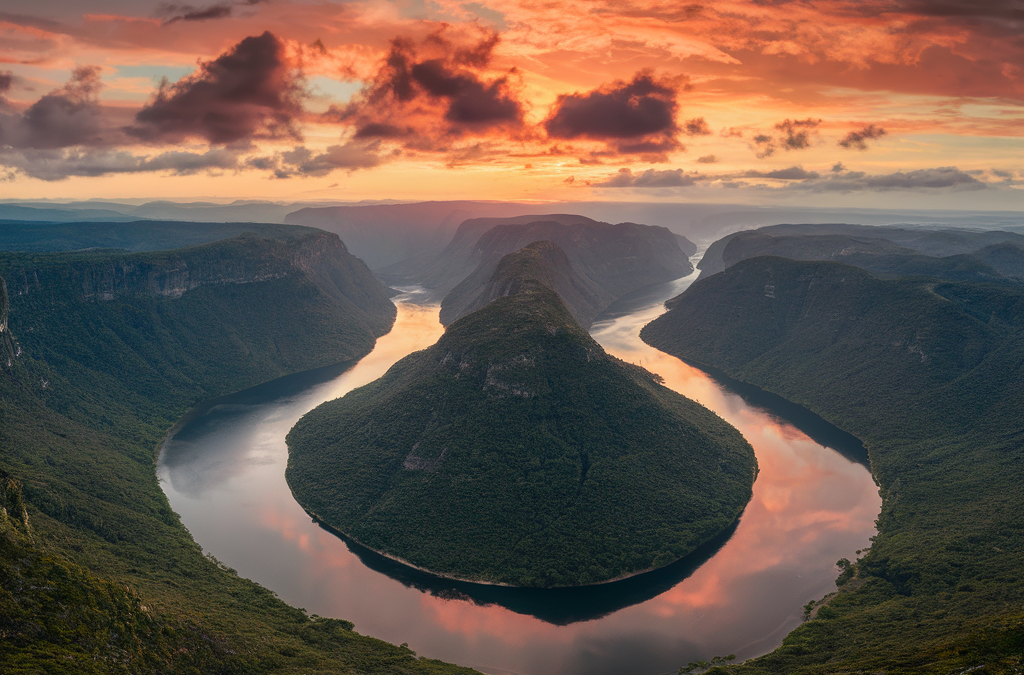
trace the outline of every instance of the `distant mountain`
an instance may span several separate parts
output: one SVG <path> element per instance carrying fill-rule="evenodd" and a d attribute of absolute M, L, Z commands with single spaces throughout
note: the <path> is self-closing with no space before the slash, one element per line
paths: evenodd
<path fill-rule="evenodd" d="M 315 227 L 336 233 L 346 242 L 352 252 L 366 262 L 372 269 L 377 270 L 411 259 L 421 261 L 423 257 L 435 254 L 447 245 L 459 226 L 466 220 L 481 217 L 505 217 L 528 213 L 544 213 L 543 205 L 527 205 L 505 202 L 438 201 L 407 204 L 353 205 L 319 208 L 303 208 L 287 215 L 285 223 Z M 407 271 L 408 264 L 396 272 L 401 274 Z"/>
<path fill-rule="evenodd" d="M 1004 242 L 987 246 L 971 253 L 969 257 L 992 268 L 1000 274 L 1009 278 L 1024 281 L 1024 247 L 1021 242 L 1014 243 Z"/>
<path fill-rule="evenodd" d="M 134 252 L 166 250 L 197 245 L 230 238 L 246 233 L 272 238 L 314 230 L 292 226 L 258 223 L 220 223 L 181 221 L 177 222 L 137 220 L 112 222 L 101 220 L 92 222 L 56 222 L 0 221 L 0 250 L 44 252 L 75 251 L 87 249 L 117 249 Z"/>
<path fill-rule="evenodd" d="M 50 207 L 46 208 L 34 207 L 12 204 L 0 203 L 0 221 L 7 220 L 12 221 L 51 222 L 94 221 L 119 222 L 137 220 L 137 217 L 123 213 L 119 210 L 105 209 L 74 209 Z"/>
<path fill-rule="evenodd" d="M 569 214 L 548 214 L 536 215 L 529 214 L 507 217 L 470 218 L 462 221 L 443 250 L 422 253 L 377 270 L 379 276 L 392 283 L 413 283 L 437 290 L 439 296 L 443 296 L 476 269 L 486 254 L 476 250 L 481 237 L 491 229 L 499 225 L 524 225 L 541 221 L 566 225 L 585 224 L 594 224 L 598 222 L 584 216 Z M 485 281 L 491 275 L 487 273 L 481 280 Z M 502 251 L 499 257 L 513 251 Z"/>
<path fill-rule="evenodd" d="M 693 269 L 685 252 L 680 249 L 678 236 L 664 228 L 626 223 L 614 225 L 571 214 L 548 214 L 541 216 L 520 216 L 512 218 L 471 219 L 462 223 L 449 245 L 439 254 L 397 264 L 378 271 L 378 275 L 393 284 L 419 283 L 443 298 L 441 321 L 446 324 L 462 315 L 488 282 L 502 257 L 536 241 L 549 241 L 557 245 L 568 257 L 575 273 L 587 283 L 593 301 L 603 309 L 616 299 L 639 288 L 685 276 Z"/>
<path fill-rule="evenodd" d="M 850 256 L 885 255 L 917 255 L 940 257 L 969 254 L 987 246 L 1009 242 L 1024 246 L 1024 235 L 1015 232 L 956 229 L 905 228 L 897 227 L 826 223 L 822 224 L 782 224 L 729 234 L 712 243 L 697 266 L 705 277 L 723 270 L 741 260 L 760 255 L 778 255 L 795 259 L 814 260 L 838 260 L 851 263 Z M 925 265 L 924 261 L 916 261 L 914 265 Z"/>
<path fill-rule="evenodd" d="M 501 258 L 488 281 L 481 286 L 477 284 L 473 274 L 446 296 L 441 307 L 441 322 L 446 325 L 485 306 L 499 298 L 517 294 L 528 284 L 539 283 L 555 291 L 575 320 L 583 327 L 589 327 L 593 320 L 612 299 L 605 290 L 592 281 L 579 275 L 563 251 L 555 244 L 549 241 L 537 241 Z"/>
<path fill-rule="evenodd" d="M 643 329 L 641 339 L 664 352 L 716 369 L 800 403 L 864 441 L 883 502 L 872 546 L 839 577 L 840 592 L 769 655 L 748 663 L 748 672 L 870 672 L 882 667 L 903 671 L 960 672 L 972 664 L 1013 662 L 1020 654 L 1019 608 L 1024 600 L 1024 578 L 1020 573 L 1020 553 L 1024 548 L 1024 353 L 1024 292 L 1018 287 L 946 282 L 916 277 L 882 279 L 851 265 L 760 256 L 742 260 L 720 273 L 696 281 L 687 291 L 667 303 L 669 311 Z M 928 615 L 928 621 L 907 621 L 906 617 Z"/>
<path fill-rule="evenodd" d="M 319 520 L 371 548 L 437 574 L 476 581 L 535 587 L 586 585 L 633 575 L 677 561 L 731 525 L 748 502 L 757 466 L 751 449 L 735 429 L 701 406 L 661 386 L 649 372 L 610 357 L 571 316 L 556 293 L 531 275 L 538 268 L 530 258 L 558 257 L 546 242 L 505 260 L 493 285 L 511 292 L 450 325 L 436 345 L 400 360 L 383 378 L 308 413 L 289 433 L 288 481 L 297 500 Z M 526 273 L 517 280 L 509 270 L 518 267 Z"/>

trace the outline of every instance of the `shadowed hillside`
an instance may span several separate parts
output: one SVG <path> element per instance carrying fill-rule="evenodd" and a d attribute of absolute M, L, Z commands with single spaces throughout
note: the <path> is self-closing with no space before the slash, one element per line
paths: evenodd
<path fill-rule="evenodd" d="M 155 477 L 154 450 L 171 426 L 197 402 L 291 372 L 363 356 L 390 326 L 395 313 L 386 291 L 334 235 L 298 229 L 293 236 L 270 239 L 249 236 L 188 249 L 155 253 L 0 254 L 0 273 L 9 280 L 10 306 L 0 305 L 0 350 L 14 357 L 0 365 L 0 503 L 0 659 L 5 673 L 264 673 L 277 672 L 372 673 L 470 672 L 416 656 L 411 651 L 356 634 L 348 621 L 311 617 L 204 555 L 172 511 Z"/>
<path fill-rule="evenodd" d="M 319 519 L 369 547 L 434 572 L 467 580 L 544 587 L 591 584 L 640 573 L 678 560 L 731 525 L 749 500 L 756 466 L 752 450 L 734 429 L 703 407 L 661 386 L 649 372 L 611 358 L 573 319 L 555 292 L 528 274 L 536 268 L 529 258 L 552 249 L 546 242 L 507 257 L 499 268 L 525 271 L 513 292 L 453 323 L 434 346 L 400 360 L 383 378 L 309 412 L 289 433 L 288 481 L 298 501 Z M 493 281 L 511 290 L 508 276 Z"/>
<path fill-rule="evenodd" d="M 968 668 L 1010 673 L 1019 666 L 1024 640 L 1024 586 L 1019 563 L 1024 550 L 1024 498 L 1020 490 L 1024 472 L 1024 291 L 1012 288 L 914 278 L 883 280 L 855 267 L 829 262 L 801 262 L 773 257 L 755 257 L 693 284 L 688 291 L 668 302 L 669 312 L 645 327 L 640 336 L 650 344 L 675 356 L 714 367 L 802 404 L 865 442 L 883 499 L 878 535 L 866 557 L 844 568 L 840 592 L 775 651 L 738 671 L 801 673 L 866 672 L 962 672 Z"/>

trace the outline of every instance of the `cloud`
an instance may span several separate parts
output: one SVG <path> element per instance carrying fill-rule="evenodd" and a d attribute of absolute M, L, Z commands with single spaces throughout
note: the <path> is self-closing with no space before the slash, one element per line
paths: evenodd
<path fill-rule="evenodd" d="M 4 94 L 10 90 L 13 84 L 14 76 L 11 71 L 0 71 L 0 95 Z"/>
<path fill-rule="evenodd" d="M 841 173 L 847 170 L 845 166 L 841 161 L 836 163 L 830 168 L 831 172 L 836 173 Z"/>
<path fill-rule="evenodd" d="M 986 183 L 955 167 L 937 167 L 910 171 L 906 172 L 900 171 L 891 174 L 869 175 L 859 172 L 850 172 L 843 174 L 836 174 L 820 180 L 801 183 L 800 186 L 816 191 L 845 192 L 869 190 L 882 191 L 909 190 L 913 191 L 950 190 L 979 190 L 988 188 Z"/>
<path fill-rule="evenodd" d="M 107 145 L 111 143 L 111 130 L 106 122 L 98 97 L 101 88 L 99 67 L 84 66 L 75 69 L 65 85 L 43 96 L 20 114 L 9 109 L 5 114 L 0 107 L 0 145 L 22 149 L 51 149 L 83 145 L 92 146 Z M 12 79 L 7 75 L 0 84 L 7 83 L 0 93 L 10 88 Z"/>
<path fill-rule="evenodd" d="M 622 168 L 615 174 L 603 181 L 589 184 L 593 187 L 612 188 L 653 188 L 682 187 L 694 185 L 698 176 L 684 174 L 683 169 L 665 170 L 658 170 L 650 169 L 638 174 L 633 174 L 629 168 Z"/>
<path fill-rule="evenodd" d="M 867 150 L 867 140 L 875 140 L 886 135 L 886 130 L 873 124 L 870 124 L 857 131 L 851 131 L 842 139 L 838 143 L 839 146 L 849 149 Z"/>
<path fill-rule="evenodd" d="M 523 128 L 524 107 L 518 97 L 514 83 L 519 73 L 514 69 L 498 77 L 489 78 L 485 73 L 500 37 L 490 30 L 468 45 L 460 45 L 446 38 L 443 28 L 417 43 L 407 38 L 395 38 L 385 59 L 364 89 L 344 108 L 332 107 L 324 117 L 328 120 L 355 127 L 355 137 L 361 139 L 407 139 L 406 146 L 422 150 L 446 150 L 449 140 L 463 136 L 483 135 L 499 130 L 515 133 Z"/>
<path fill-rule="evenodd" d="M 742 174 L 741 177 L 752 178 L 756 177 L 761 178 L 768 178 L 782 180 L 799 180 L 814 179 L 819 177 L 819 173 L 812 171 L 808 171 L 799 166 L 792 166 L 787 168 L 765 172 L 754 170 L 748 171 Z"/>
<path fill-rule="evenodd" d="M 640 71 L 628 82 L 619 81 L 588 92 L 560 95 L 544 125 L 549 137 L 563 139 L 586 139 L 604 141 L 623 154 L 663 153 L 680 147 L 676 137 L 680 130 L 676 123 L 678 89 L 675 82 L 668 80 L 656 80 L 650 71 Z"/>
<path fill-rule="evenodd" d="M 371 168 L 383 163 L 379 153 L 379 142 L 364 144 L 350 142 L 345 144 L 328 146 L 323 152 L 315 153 L 302 145 L 279 155 L 279 165 L 275 172 L 276 177 L 283 178 L 299 175 L 317 177 L 325 176 L 339 169 L 353 170 L 363 168 Z"/>
<path fill-rule="evenodd" d="M 85 148 L 63 149 L 7 149 L 0 150 L 0 164 L 30 177 L 46 181 L 57 181 L 72 177 L 95 177 L 114 174 L 127 174 L 166 171 L 176 175 L 192 175 L 206 171 L 235 169 L 238 164 L 238 153 L 227 149 L 213 149 L 203 152 L 171 151 L 151 156 L 140 156 L 124 150 Z"/>
<path fill-rule="evenodd" d="M 783 147 L 787 150 L 795 150 L 804 149 L 810 146 L 810 135 L 821 122 L 820 118 L 817 120 L 810 118 L 802 120 L 791 120 L 787 119 L 775 125 L 775 129 L 781 131 L 785 132 L 785 136 L 781 141 Z"/>
<path fill-rule="evenodd" d="M 212 61 L 201 63 L 199 71 L 172 84 L 163 82 L 154 97 L 136 116 L 136 124 L 128 131 L 138 138 L 150 142 L 179 142 L 186 139 L 202 139 L 214 144 L 230 144 L 259 138 L 272 139 L 301 139 L 296 123 L 303 113 L 302 101 L 304 94 L 300 76 L 286 59 L 282 42 L 269 31 L 259 36 L 247 37 L 230 50 Z"/>
<path fill-rule="evenodd" d="M 775 140 L 772 136 L 765 134 L 757 134 L 752 139 L 752 147 L 757 157 L 762 159 L 772 156 L 776 150 Z"/>
<path fill-rule="evenodd" d="M 787 151 L 805 149 L 811 146 L 811 136 L 817 133 L 816 129 L 821 123 L 820 119 L 807 118 L 802 120 L 793 120 L 787 119 L 774 125 L 775 130 L 783 132 L 781 138 L 762 132 L 753 136 L 749 145 L 759 159 L 763 159 L 774 155 L 780 146 Z"/>
<path fill-rule="evenodd" d="M 711 135 L 712 133 L 707 123 L 703 117 L 698 117 L 686 121 L 683 125 L 683 130 L 686 135 L 691 136 L 698 136 Z"/>
<path fill-rule="evenodd" d="M 202 8 L 198 8 L 191 5 L 183 4 L 164 3 L 157 6 L 155 14 L 159 17 L 164 17 L 163 25 L 167 25 L 182 21 L 203 21 L 227 18 L 233 15 L 234 8 L 240 6 L 253 6 L 264 2 L 267 0 L 241 0 L 236 2 L 225 2 L 212 5 Z"/>
<path fill-rule="evenodd" d="M 696 161 L 702 164 L 712 164 L 718 161 L 715 155 L 711 154 L 699 157 Z"/>

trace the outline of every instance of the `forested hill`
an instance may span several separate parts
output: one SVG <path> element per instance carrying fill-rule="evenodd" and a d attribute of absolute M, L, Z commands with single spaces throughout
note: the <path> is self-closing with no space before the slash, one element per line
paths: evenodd
<path fill-rule="evenodd" d="M 916 278 L 882 280 L 850 265 L 756 256 L 693 284 L 686 292 L 668 302 L 669 312 L 645 327 L 640 336 L 652 346 L 679 357 L 716 368 L 806 406 L 865 442 L 883 499 L 878 535 L 866 556 L 842 575 L 842 592 L 786 640 L 777 651 L 751 664 L 757 671 L 799 673 L 864 672 L 959 672 L 984 666 L 986 672 L 1014 672 L 1024 651 L 1024 581 L 1019 570 L 1024 551 L 1024 358 L 1024 292 L 1013 288 Z"/>
<path fill-rule="evenodd" d="M 556 292 L 572 316 L 581 326 L 589 327 L 595 317 L 611 300 L 608 293 L 595 283 L 579 275 L 561 248 L 549 241 L 538 241 L 502 258 L 485 284 L 477 285 L 475 275 L 458 286 L 446 296 L 442 302 L 440 315 L 442 323 L 447 324 L 482 308 L 497 298 L 516 294 L 526 283 L 538 282 L 550 288 Z"/>
<path fill-rule="evenodd" d="M 10 517 L 26 505 L 29 529 L 20 517 L 0 519 L 0 658 L 3 673 L 266 673 L 275 672 L 376 673 L 469 672 L 416 657 L 411 651 L 359 635 L 343 620 L 314 619 L 205 556 L 170 508 L 155 476 L 155 448 L 171 427 L 196 402 L 292 372 L 363 356 L 389 327 L 396 312 L 386 292 L 332 234 L 295 229 L 295 235 L 269 239 L 250 236 L 182 250 L 154 253 L 1 254 L 0 274 L 8 280 L 9 312 L 0 339 L 14 357 L 0 364 L 0 498 Z"/>
<path fill-rule="evenodd" d="M 753 452 L 738 432 L 711 412 L 657 383 L 651 373 L 611 358 L 571 317 L 556 293 L 535 279 L 524 278 L 515 291 L 451 324 L 436 345 L 402 359 L 379 380 L 310 411 L 289 433 L 288 482 L 298 501 L 318 519 L 374 549 L 439 574 L 470 580 L 536 587 L 585 585 L 636 574 L 675 562 L 731 525 L 749 500 L 756 467 Z"/>

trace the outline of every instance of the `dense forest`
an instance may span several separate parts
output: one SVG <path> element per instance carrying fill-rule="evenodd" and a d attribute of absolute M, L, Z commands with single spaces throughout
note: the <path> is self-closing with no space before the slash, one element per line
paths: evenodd
<path fill-rule="evenodd" d="M 0 659 L 5 673 L 254 673 L 267 672 L 450 673 L 470 671 L 417 657 L 410 650 L 356 634 L 350 622 L 309 616 L 203 554 L 171 510 L 154 474 L 155 447 L 175 422 L 196 402 L 298 370 L 361 357 L 390 326 L 395 310 L 383 288 L 332 234 L 282 227 L 276 239 L 247 236 L 188 249 L 142 254 L 104 251 L 60 254 L 0 254 L 0 275 L 7 280 L 0 327 L 0 572 Z"/>
<path fill-rule="evenodd" d="M 984 672 L 1020 672 L 1024 650 L 1024 583 L 1019 572 L 1024 548 L 1024 314 L 1024 291 L 1004 286 L 950 282 L 924 277 L 881 279 L 853 266 L 829 262 L 802 262 L 776 257 L 753 257 L 698 282 L 667 304 L 670 311 L 644 328 L 641 337 L 652 346 L 698 364 L 706 364 L 806 406 L 864 441 L 884 500 L 875 541 L 861 560 L 841 561 L 840 592 L 813 612 L 813 619 L 788 636 L 779 649 L 734 671 L 799 673 L 868 672 L 963 672 L 984 667 Z"/>
<path fill-rule="evenodd" d="M 486 306 L 452 324 L 436 345 L 400 360 L 383 378 L 307 414 L 290 432 L 287 479 L 298 501 L 314 516 L 365 545 L 437 573 L 477 581 L 536 587 L 585 585 L 639 573 L 677 561 L 731 525 L 749 500 L 756 467 L 753 452 L 737 431 L 708 410 L 657 383 L 651 373 L 612 358 L 575 322 L 556 293 L 529 275 L 546 243 L 508 256 L 501 267 L 527 275 Z"/>

